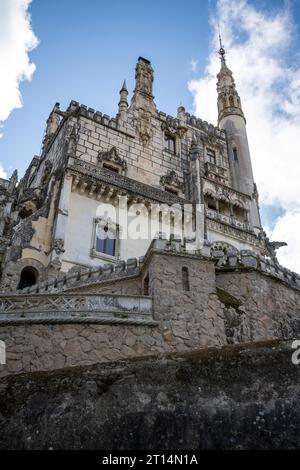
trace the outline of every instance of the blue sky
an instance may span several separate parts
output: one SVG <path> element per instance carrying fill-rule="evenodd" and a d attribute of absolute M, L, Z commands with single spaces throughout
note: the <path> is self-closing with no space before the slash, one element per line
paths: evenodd
<path fill-rule="evenodd" d="M 0 141 L 0 162 L 9 174 L 16 166 L 23 173 L 34 154 L 38 154 L 47 115 L 56 101 L 60 102 L 63 109 L 72 98 L 113 116 L 117 111 L 118 94 L 123 78 L 127 79 L 129 91 L 133 90 L 135 61 L 140 54 L 150 59 L 155 70 L 155 95 L 158 108 L 173 115 L 181 101 L 188 110 L 193 111 L 193 97 L 187 86 L 187 82 L 194 77 L 191 65 L 191 59 L 198 60 L 197 73 L 203 72 L 208 56 L 211 31 L 209 20 L 215 9 L 215 1 L 203 0 L 188 0 L 184 2 L 177 0 L 134 0 L 109 2 L 101 0 L 33 0 L 29 9 L 31 16 L 33 31 L 41 43 L 30 54 L 30 59 L 37 66 L 31 81 L 22 81 L 20 87 L 24 107 L 13 111 L 6 122 L 3 130 L 4 136 Z M 267 10 L 282 7 L 283 1 L 250 1 Z M 300 21 L 300 1 L 292 2 L 295 17 Z"/>
<path fill-rule="evenodd" d="M 255 175 L 261 197 L 263 219 L 268 229 L 277 235 L 293 239 L 293 227 L 300 225 L 300 165 L 295 144 L 291 147 L 291 140 L 298 141 L 300 109 L 300 0 L 188 0 L 184 2 L 176 0 L 133 0 L 108 2 L 101 0 L 23 0 L 28 6 L 31 17 L 31 28 L 40 43 L 30 51 L 24 46 L 24 54 L 35 67 L 22 63 L 18 69 L 17 47 L 10 47 L 11 37 L 15 34 L 15 42 L 29 41 L 25 29 L 16 34 L 14 20 L 17 10 L 5 15 L 12 4 L 20 4 L 20 0 L 0 0 L 0 71 L 7 67 L 15 74 L 15 93 L 20 92 L 22 99 L 22 107 L 6 106 L 8 118 L 3 121 L 0 130 L 0 163 L 8 175 L 17 167 L 21 177 L 33 156 L 39 153 L 46 120 L 53 105 L 59 101 L 63 110 L 72 99 L 111 115 L 116 115 L 120 87 L 125 77 L 131 95 L 134 83 L 134 69 L 137 58 L 141 55 L 151 60 L 155 73 L 154 93 L 158 109 L 173 115 L 181 103 L 191 112 L 214 123 L 216 110 L 215 73 L 218 66 L 217 48 L 215 23 L 219 21 L 228 55 L 228 62 L 234 73 L 248 122 L 248 132 Z M 8 72 L 5 83 L 0 76 L 0 118 L 2 105 L 10 91 Z M 291 177 L 285 175 L 285 166 L 294 167 Z M 6 45 L 10 55 L 1 59 L 1 44 L 3 53 Z M 295 256 L 287 252 L 285 262 Z M 23 74 L 32 80 L 20 80 Z M 299 253 L 299 246 L 294 240 L 295 250 Z M 253 59 L 253 49 L 257 55 L 257 61 Z M 266 117 L 258 123 L 260 116 Z M 275 97 L 274 90 L 279 91 Z"/>
<path fill-rule="evenodd" d="M 38 153 L 46 118 L 54 103 L 59 101 L 63 109 L 73 99 L 111 115 L 117 113 L 118 93 L 123 81 L 126 77 L 130 93 L 134 83 L 134 69 L 137 58 L 141 55 L 150 59 L 155 70 L 155 94 L 157 106 L 171 114 L 175 113 L 181 101 L 191 109 L 193 98 L 187 87 L 187 82 L 193 75 L 190 62 L 193 57 L 199 59 L 199 67 L 203 66 L 208 52 L 209 34 L 208 17 L 212 2 L 204 1 L 151 1 L 135 0 L 110 2 L 99 0 L 34 0 L 30 7 L 33 31 L 41 43 L 30 54 L 30 58 L 37 66 L 31 82 L 25 81 L 20 85 L 23 101 L 23 108 L 13 111 L 9 118 L 5 123 L 4 136 L 0 141 L 0 160 L 7 172 L 14 166 L 24 171 L 34 153 Z"/>

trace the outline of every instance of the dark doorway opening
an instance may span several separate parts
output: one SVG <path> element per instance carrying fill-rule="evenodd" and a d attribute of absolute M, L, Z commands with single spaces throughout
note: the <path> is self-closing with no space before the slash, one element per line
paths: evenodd
<path fill-rule="evenodd" d="M 34 267 L 28 266 L 23 269 L 20 276 L 20 280 L 19 282 L 18 289 L 24 289 L 24 288 L 32 286 L 36 284 L 38 280 L 38 271 Z"/>

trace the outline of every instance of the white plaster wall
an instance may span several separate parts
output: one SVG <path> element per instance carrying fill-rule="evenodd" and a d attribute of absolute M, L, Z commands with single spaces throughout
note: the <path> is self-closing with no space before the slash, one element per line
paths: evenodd
<path fill-rule="evenodd" d="M 83 195 L 71 191 L 68 202 L 69 204 L 68 212 L 65 235 L 65 252 L 62 259 L 62 270 L 67 271 L 74 265 L 81 265 L 95 267 L 111 262 L 112 260 L 92 256 L 91 251 L 93 244 L 93 237 L 94 219 L 98 217 L 105 216 L 105 212 L 108 207 L 103 200 L 98 201 Z M 137 258 L 145 254 L 151 242 L 151 232 L 149 229 L 149 215 L 146 209 L 136 217 L 136 210 L 140 208 L 137 206 L 131 214 L 131 219 L 129 218 L 126 229 L 126 222 L 120 219 L 120 259 L 125 260 L 131 258 Z M 161 229 L 164 233 L 168 234 L 168 217 L 165 217 Z M 152 227 L 152 237 L 159 231 L 159 225 Z M 174 230 L 176 234 L 181 226 L 179 221 Z M 116 220 L 113 214 L 106 212 L 112 220 Z M 129 236 L 125 236 L 128 232 Z"/>

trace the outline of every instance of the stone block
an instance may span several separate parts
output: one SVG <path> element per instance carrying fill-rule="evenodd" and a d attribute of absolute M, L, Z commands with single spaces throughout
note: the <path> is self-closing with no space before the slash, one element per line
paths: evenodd
<path fill-rule="evenodd" d="M 257 268 L 258 265 L 257 256 L 255 253 L 249 250 L 241 250 L 240 253 L 241 262 L 244 266 L 248 267 Z"/>

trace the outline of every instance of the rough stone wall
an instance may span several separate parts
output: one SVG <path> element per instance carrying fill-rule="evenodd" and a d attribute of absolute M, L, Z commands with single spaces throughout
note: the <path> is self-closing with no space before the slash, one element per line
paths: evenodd
<path fill-rule="evenodd" d="M 77 287 L 73 289 L 68 289 L 68 292 L 80 293 L 81 292 L 103 294 L 108 294 L 108 293 L 112 294 L 133 295 L 139 295 L 143 294 L 141 282 L 140 278 L 135 278 L 131 279 L 127 279 L 108 282 L 98 283 L 94 285 L 88 286 Z"/>
<path fill-rule="evenodd" d="M 134 112 L 130 107 L 126 116 L 125 127 L 120 126 L 122 122 L 92 110 L 86 110 L 86 106 L 80 105 L 80 112 L 78 138 L 75 157 L 97 165 L 98 152 L 108 151 L 115 146 L 121 158 L 126 160 L 128 167 L 128 177 L 160 188 L 160 177 L 171 171 L 175 171 L 182 182 L 189 170 L 189 164 L 188 157 L 193 137 L 198 141 L 202 164 L 205 162 L 205 146 L 212 147 L 216 152 L 217 164 L 225 168 L 229 167 L 225 136 L 225 133 L 219 129 L 186 113 L 181 111 L 176 118 L 169 116 L 162 112 L 154 111 L 151 115 L 149 124 L 151 137 L 145 146 L 141 140 L 138 129 L 138 123 L 143 120 L 142 116 L 133 114 Z M 176 133 L 176 151 L 174 155 L 165 149 L 165 131 L 176 122 L 178 126 L 178 117 L 182 120 L 181 124 L 186 131 L 179 137 Z M 80 104 L 72 101 L 70 108 L 74 109 Z"/>
<path fill-rule="evenodd" d="M 85 368 L 81 367 L 54 372 L 28 374 L 2 379 L 0 389 L 0 449 L 75 449 L 156 450 L 247 449 L 299 449 L 300 416 L 299 393 L 300 367 L 292 364 L 290 344 L 273 342 L 241 346 L 228 346 L 224 348 L 196 351 L 146 359 L 137 361 L 131 360 Z"/>
<path fill-rule="evenodd" d="M 161 322 L 161 328 L 167 341 L 176 344 L 183 349 L 188 348 L 216 346 L 225 344 L 224 319 L 222 305 L 217 296 L 215 278 L 215 267 L 211 260 L 172 255 L 164 255 L 156 253 L 149 268 L 149 288 L 153 298 L 154 317 Z M 187 267 L 189 290 L 184 290 L 182 269 Z"/>
<path fill-rule="evenodd" d="M 80 325 L 33 325 L 1 327 L 0 336 L 2 341 L 6 342 L 7 360 L 7 365 L 0 365 L 0 377 L 10 374 L 40 370 L 51 370 L 80 365 L 86 365 L 130 357 L 143 356 L 155 352 L 159 353 L 165 350 L 160 332 L 155 328 L 141 326 L 119 325 Z"/>
<path fill-rule="evenodd" d="M 46 370 L 69 366 L 90 364 L 129 357 L 135 357 L 157 353 L 186 350 L 198 347 L 219 346 L 226 343 L 222 306 L 216 294 L 214 262 L 208 260 L 188 258 L 182 256 L 154 254 L 150 258 L 149 268 L 142 273 L 144 277 L 149 273 L 149 293 L 153 298 L 153 318 L 160 323 L 156 326 L 120 325 L 106 324 L 108 325 L 76 324 L 49 325 L 0 326 L 0 339 L 6 343 L 7 357 L 7 364 L 0 366 L 1 376 L 25 371 Z M 128 294 L 139 285 L 144 288 L 140 280 L 122 281 L 119 288 Z M 184 291 L 182 281 L 182 269 L 188 265 L 190 291 Z M 111 287 L 107 286 L 107 292 L 111 292 L 114 287 L 111 283 Z"/>
<path fill-rule="evenodd" d="M 290 338 L 299 336 L 300 330 L 300 292 L 287 286 L 285 284 L 257 271 L 245 270 L 236 270 L 217 274 L 217 286 L 226 292 L 220 292 L 220 296 L 227 306 L 225 310 L 225 321 L 227 338 L 230 343 L 253 341 L 275 338 Z M 226 293 L 231 295 L 235 298 L 226 297 Z"/>
<path fill-rule="evenodd" d="M 130 324 L 126 318 L 123 324 L 114 324 L 108 319 L 101 325 L 92 323 L 50 324 L 45 316 L 42 324 L 35 324 L 33 320 L 25 325 L 9 326 L 3 321 L 0 328 L 0 339 L 6 342 L 7 354 L 7 364 L 0 366 L 1 375 L 38 370 L 46 370 L 69 366 L 90 364 L 157 353 L 191 350 L 198 348 L 219 347 L 228 344 L 279 338 L 298 338 L 300 333 L 299 322 L 300 291 L 259 271 L 246 269 L 231 271 L 216 271 L 214 260 L 202 256 L 176 252 L 159 251 L 159 244 L 166 245 L 163 241 L 158 240 L 152 247 L 143 265 L 139 276 L 117 281 L 104 282 L 81 287 L 80 293 L 116 294 L 141 295 L 148 293 L 152 297 L 153 313 L 153 323 L 146 325 Z"/>

